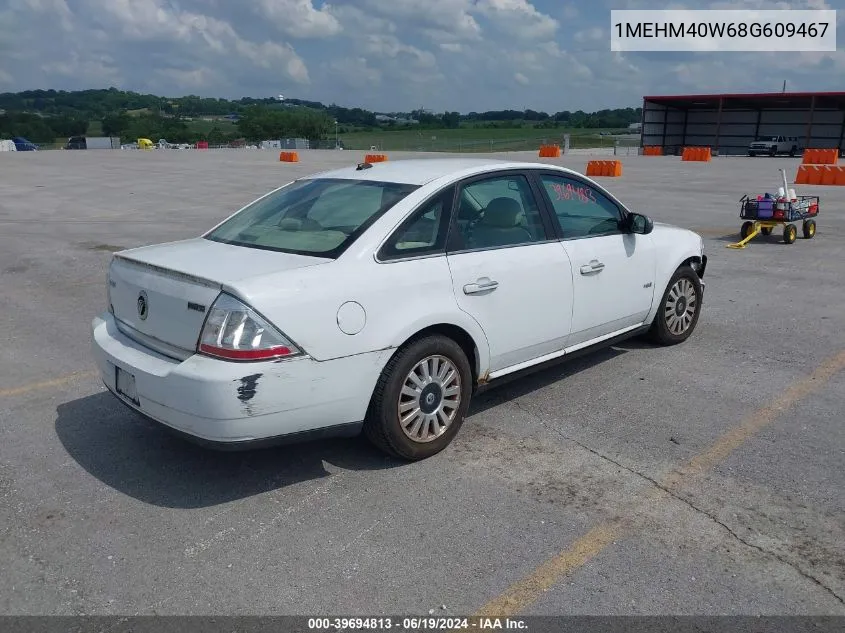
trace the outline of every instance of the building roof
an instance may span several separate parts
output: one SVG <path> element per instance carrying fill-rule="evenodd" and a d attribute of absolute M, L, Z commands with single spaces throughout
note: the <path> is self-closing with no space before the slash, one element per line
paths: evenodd
<path fill-rule="evenodd" d="M 644 102 L 657 103 L 680 109 L 708 109 L 717 108 L 721 100 L 723 109 L 809 109 L 814 98 L 816 108 L 828 108 L 845 109 L 845 92 L 779 92 L 775 93 L 740 93 L 644 96 Z"/>

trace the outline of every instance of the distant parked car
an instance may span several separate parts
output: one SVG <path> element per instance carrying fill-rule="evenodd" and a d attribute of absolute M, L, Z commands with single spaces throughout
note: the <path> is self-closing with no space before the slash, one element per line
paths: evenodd
<path fill-rule="evenodd" d="M 85 136 L 71 136 L 68 140 L 64 148 L 67 150 L 82 150 L 87 149 L 87 144 Z"/>
<path fill-rule="evenodd" d="M 228 447 L 246 447 L 288 436 L 357 434 L 362 430 L 383 451 L 411 460 L 429 457 L 447 446 L 459 430 L 474 392 L 502 378 L 645 332 L 660 345 L 685 342 L 696 327 L 702 306 L 706 257 L 702 238 L 692 231 L 655 222 L 632 211 L 599 184 L 571 170 L 547 164 L 470 159 L 428 159 L 357 165 L 301 178 L 254 201 L 201 237 L 132 249 L 115 254 L 107 274 L 107 309 L 92 321 L 93 352 L 105 386 L 132 409 L 193 439 Z"/>
<path fill-rule="evenodd" d="M 759 137 L 749 145 L 748 156 L 766 155 L 771 156 L 775 156 L 778 154 L 787 154 L 794 157 L 801 149 L 801 143 L 797 136 L 780 136 L 771 136 Z"/>
<path fill-rule="evenodd" d="M 36 151 L 39 149 L 38 146 L 25 138 L 21 137 L 14 137 L 12 140 L 15 145 L 17 151 Z"/>

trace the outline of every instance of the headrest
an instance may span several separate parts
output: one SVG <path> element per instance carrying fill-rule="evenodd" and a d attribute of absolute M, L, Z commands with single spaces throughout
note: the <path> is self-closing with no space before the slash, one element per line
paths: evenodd
<path fill-rule="evenodd" d="M 321 227 L 317 222 L 309 218 L 297 219 L 299 218 L 284 217 L 279 221 L 278 226 L 281 229 L 287 231 L 319 231 Z"/>
<path fill-rule="evenodd" d="M 485 209 L 481 223 L 487 226 L 502 228 L 510 228 L 518 225 L 519 221 L 519 216 L 522 212 L 522 207 L 519 202 L 512 198 L 506 197 L 498 197 L 490 201 Z"/>

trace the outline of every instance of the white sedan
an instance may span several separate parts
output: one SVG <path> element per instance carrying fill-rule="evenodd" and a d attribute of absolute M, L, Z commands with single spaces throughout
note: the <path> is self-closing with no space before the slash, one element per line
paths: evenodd
<path fill-rule="evenodd" d="M 353 166 L 298 179 L 251 203 L 200 237 L 115 253 L 107 274 L 108 310 L 92 321 L 93 351 L 106 387 L 130 408 L 194 440 L 217 447 L 241 447 L 328 435 L 365 435 L 386 452 L 410 460 L 429 457 L 446 447 L 458 432 L 474 393 L 501 378 L 643 333 L 660 344 L 677 344 L 691 335 L 701 314 L 706 258 L 701 237 L 692 231 L 658 223 L 631 211 L 604 188 L 577 172 L 548 164 L 472 159 L 423 159 Z"/>

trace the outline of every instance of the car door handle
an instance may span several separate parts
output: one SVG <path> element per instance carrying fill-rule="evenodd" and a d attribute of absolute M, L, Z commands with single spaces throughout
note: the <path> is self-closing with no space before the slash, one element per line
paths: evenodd
<path fill-rule="evenodd" d="M 604 269 L 605 265 L 597 260 L 593 260 L 588 264 L 580 266 L 580 271 L 582 275 L 586 275 L 598 273 Z"/>
<path fill-rule="evenodd" d="M 475 283 L 465 284 L 462 291 L 466 294 L 473 294 L 495 290 L 498 286 L 498 282 L 487 278 L 480 278 Z"/>

